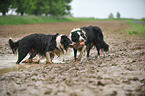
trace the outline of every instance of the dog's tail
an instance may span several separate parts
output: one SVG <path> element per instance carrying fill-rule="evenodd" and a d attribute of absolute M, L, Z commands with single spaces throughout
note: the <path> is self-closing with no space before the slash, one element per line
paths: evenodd
<path fill-rule="evenodd" d="M 9 39 L 9 43 L 10 47 L 12 50 L 13 54 L 14 54 L 19 46 L 19 41 L 15 42 L 12 41 L 12 39 Z"/>

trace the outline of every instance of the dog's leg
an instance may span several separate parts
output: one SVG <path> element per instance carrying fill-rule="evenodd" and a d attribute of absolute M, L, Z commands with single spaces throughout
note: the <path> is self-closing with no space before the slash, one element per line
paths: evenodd
<path fill-rule="evenodd" d="M 87 58 L 89 61 L 89 55 L 90 51 L 93 46 L 93 43 L 89 43 L 88 45 L 87 43 Z"/>
<path fill-rule="evenodd" d="M 100 55 L 100 48 L 97 48 L 98 54 L 99 57 Z"/>
<path fill-rule="evenodd" d="M 52 61 L 55 55 L 51 53 L 50 55 L 51 61 Z"/>
<path fill-rule="evenodd" d="M 80 53 L 77 60 L 80 60 L 82 56 L 82 55 L 84 52 L 86 48 L 86 45 L 84 45 L 81 52 Z"/>
<path fill-rule="evenodd" d="M 89 47 L 87 50 L 87 59 L 89 57 L 90 49 Z"/>
<path fill-rule="evenodd" d="M 32 59 L 27 59 L 24 61 L 21 62 L 23 63 L 32 63 Z"/>
<path fill-rule="evenodd" d="M 44 57 L 40 56 L 42 57 L 38 56 L 34 59 L 33 60 L 34 63 L 38 63 L 39 65 L 40 60 Z"/>
<path fill-rule="evenodd" d="M 87 59 L 89 56 L 90 50 L 92 46 L 89 44 L 87 44 Z"/>
<path fill-rule="evenodd" d="M 55 48 L 53 51 L 54 52 L 50 55 L 52 55 L 51 58 L 53 57 L 54 59 L 54 54 L 56 54 L 59 58 L 60 54 L 61 51 Z"/>
<path fill-rule="evenodd" d="M 36 56 L 36 53 L 32 52 L 28 53 L 30 54 L 30 57 L 26 60 L 21 63 L 32 63 L 34 61 L 32 59 Z M 34 62 L 34 63 L 35 63 L 36 62 Z"/>
<path fill-rule="evenodd" d="M 19 46 L 18 53 L 18 59 L 16 63 L 17 64 L 18 64 L 25 58 L 29 51 L 27 48 L 23 48 L 23 49 L 20 47 Z"/>
<path fill-rule="evenodd" d="M 77 49 L 73 48 L 74 52 L 74 60 L 76 61 Z"/>
<path fill-rule="evenodd" d="M 37 57 L 36 55 L 34 59 L 33 57 L 33 62 L 37 61 L 40 57 L 39 56 L 38 54 Z"/>
<path fill-rule="evenodd" d="M 50 55 L 50 52 L 46 52 L 46 63 L 50 63 L 51 64 L 52 63 Z"/>
<path fill-rule="evenodd" d="M 100 58 L 100 47 L 96 46 L 97 52 L 98 52 L 98 56 L 96 56 L 96 59 L 99 55 Z"/>
<path fill-rule="evenodd" d="M 100 50 L 101 46 L 100 48 L 101 44 L 98 42 L 99 43 L 95 42 L 95 44 L 94 44 L 98 53 L 98 56 L 96 56 L 96 59 L 99 55 L 100 58 Z"/>

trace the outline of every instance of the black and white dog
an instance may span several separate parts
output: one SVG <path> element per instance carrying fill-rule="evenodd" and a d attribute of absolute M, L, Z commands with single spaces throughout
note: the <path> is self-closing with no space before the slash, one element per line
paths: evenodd
<path fill-rule="evenodd" d="M 80 52 L 79 57 L 78 55 L 78 60 L 80 60 L 84 51 L 85 51 L 86 48 L 87 50 L 87 57 L 89 57 L 89 53 L 91 48 L 94 46 L 95 46 L 98 52 L 99 57 L 100 55 L 100 49 L 104 49 L 102 50 L 107 51 L 109 50 L 109 45 L 105 43 L 104 39 L 103 38 L 103 34 L 101 29 L 97 26 L 86 26 L 88 27 L 77 28 L 72 30 L 70 34 L 70 37 L 73 43 L 75 43 L 73 47 L 75 48 L 73 48 L 74 52 L 74 58 L 76 61 L 77 50 L 81 51 Z"/>
<path fill-rule="evenodd" d="M 30 54 L 30 56 L 28 60 L 31 62 L 34 57 L 38 54 L 40 54 L 42 56 L 46 56 L 46 63 L 52 63 L 52 59 L 53 59 L 55 54 L 58 55 L 60 55 L 61 52 L 64 52 L 64 50 L 67 50 L 69 46 L 72 42 L 71 41 L 66 35 L 58 34 L 53 35 L 37 34 L 33 34 L 29 35 L 16 42 L 13 42 L 12 39 L 9 39 L 9 44 L 14 54 L 18 48 L 18 59 L 16 63 L 17 64 L 18 64 L 25 58 L 28 53 Z"/>

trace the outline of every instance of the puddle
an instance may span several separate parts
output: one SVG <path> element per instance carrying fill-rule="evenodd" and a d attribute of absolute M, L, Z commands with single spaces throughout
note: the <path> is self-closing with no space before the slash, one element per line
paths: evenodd
<path fill-rule="evenodd" d="M 9 55 L 4 55 L 0 56 L 0 69 L 8 68 L 13 67 L 16 65 L 15 63 L 17 59 L 17 56 L 12 54 L 7 54 Z"/>
<path fill-rule="evenodd" d="M 42 58 L 39 64 L 35 64 L 25 63 L 16 64 L 17 59 L 17 55 L 11 54 L 7 54 L 9 55 L 1 55 L 0 58 L 0 75 L 4 75 L 2 74 L 15 71 L 19 71 L 21 69 L 27 69 L 34 66 L 41 66 L 45 64 L 46 58 Z M 55 64 L 61 64 L 66 63 L 67 60 L 73 60 L 73 52 L 72 50 L 68 50 L 68 52 L 64 54 L 62 54 L 58 57 L 59 56 L 55 56 L 52 62 Z M 25 60 L 29 58 L 29 55 L 24 59 Z"/>
<path fill-rule="evenodd" d="M 13 71 L 17 71 L 18 69 L 17 67 L 16 69 L 16 64 L 15 63 L 17 59 L 17 56 L 12 54 L 7 54 L 9 55 L 4 55 L 0 56 L 0 75 L 4 74 L 5 73 Z"/>

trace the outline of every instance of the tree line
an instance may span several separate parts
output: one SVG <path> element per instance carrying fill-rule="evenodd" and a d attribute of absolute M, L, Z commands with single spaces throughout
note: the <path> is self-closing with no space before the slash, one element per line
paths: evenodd
<path fill-rule="evenodd" d="M 43 15 L 48 16 L 46 15 L 55 16 L 59 16 L 70 15 L 71 13 L 70 14 L 71 6 L 69 4 L 73 1 L 71 0 L 1 0 L 0 3 L 0 12 L 2 12 L 2 15 L 6 15 L 7 12 L 11 9 L 16 9 L 17 14 L 20 14 L 22 17 L 24 14 L 37 15 Z"/>
<path fill-rule="evenodd" d="M 114 17 L 113 13 L 110 13 L 108 17 L 109 19 L 113 19 Z M 117 11 L 116 18 L 120 19 L 121 18 L 121 14 L 118 12 Z"/>

